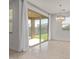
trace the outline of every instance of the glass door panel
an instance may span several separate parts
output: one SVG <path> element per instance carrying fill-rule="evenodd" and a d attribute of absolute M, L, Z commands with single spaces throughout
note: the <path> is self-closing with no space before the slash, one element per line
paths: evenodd
<path fill-rule="evenodd" d="M 48 19 L 41 19 L 41 42 L 47 41 L 48 39 Z"/>
<path fill-rule="evenodd" d="M 40 25 L 40 20 L 31 20 L 30 25 L 31 23 L 31 27 L 29 28 L 30 32 L 28 33 L 30 33 L 30 37 L 31 37 L 29 41 L 29 46 L 32 46 L 37 44 L 40 43 L 40 29 L 39 31 Z"/>

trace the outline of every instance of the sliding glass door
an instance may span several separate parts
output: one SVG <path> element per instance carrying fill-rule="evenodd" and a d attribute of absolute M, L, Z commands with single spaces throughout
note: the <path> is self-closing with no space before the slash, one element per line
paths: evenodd
<path fill-rule="evenodd" d="M 30 18 L 29 23 L 29 46 L 33 46 L 46 41 L 48 40 L 48 19 L 39 19 L 31 20 Z"/>
<path fill-rule="evenodd" d="M 40 43 L 40 29 L 39 31 L 40 25 L 40 20 L 29 20 L 29 46 L 33 46 Z"/>
<path fill-rule="evenodd" d="M 40 28 L 41 31 L 41 35 L 40 33 L 41 36 L 40 35 L 41 38 L 41 42 L 47 41 L 48 39 L 48 19 L 41 19 L 41 30 Z"/>

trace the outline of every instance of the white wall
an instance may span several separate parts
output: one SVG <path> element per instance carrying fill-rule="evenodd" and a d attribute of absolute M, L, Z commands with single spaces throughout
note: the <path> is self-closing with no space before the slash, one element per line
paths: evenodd
<path fill-rule="evenodd" d="M 10 2 L 10 8 L 14 9 L 13 10 L 13 28 L 12 26 L 13 30 L 12 33 L 9 33 L 9 47 L 10 49 L 18 51 L 19 47 L 19 30 L 18 29 L 19 25 L 19 21 L 18 23 L 19 19 L 19 0 L 14 1 L 16 0 L 13 1 L 13 0 Z"/>
<path fill-rule="evenodd" d="M 28 18 L 26 14 L 27 10 L 26 12 L 27 8 L 27 6 L 25 0 L 24 1 L 23 6 L 22 4 L 22 0 L 12 0 L 10 3 L 10 8 L 13 8 L 13 32 L 11 33 L 9 33 L 9 48 L 16 51 L 22 51 L 27 49 L 28 47 L 28 31 L 27 26 L 28 28 L 27 23 L 27 18 Z"/>
<path fill-rule="evenodd" d="M 52 15 L 49 15 L 49 40 L 52 40 Z"/>
<path fill-rule="evenodd" d="M 52 15 L 51 20 L 52 18 L 52 26 L 51 27 L 52 31 L 52 35 L 51 33 L 52 37 L 52 40 L 59 40 L 66 41 L 70 41 L 70 32 L 65 30 L 62 30 L 61 25 L 61 23 L 57 22 L 56 19 L 56 15 Z"/>

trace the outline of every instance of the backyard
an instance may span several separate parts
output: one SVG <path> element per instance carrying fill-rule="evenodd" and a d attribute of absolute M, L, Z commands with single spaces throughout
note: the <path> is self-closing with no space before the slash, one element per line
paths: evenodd
<path fill-rule="evenodd" d="M 34 38 L 39 39 L 40 39 L 40 36 L 42 41 L 44 41 L 48 40 L 48 34 L 47 33 L 45 34 L 41 34 L 41 37 L 40 35 L 35 35 Z"/>

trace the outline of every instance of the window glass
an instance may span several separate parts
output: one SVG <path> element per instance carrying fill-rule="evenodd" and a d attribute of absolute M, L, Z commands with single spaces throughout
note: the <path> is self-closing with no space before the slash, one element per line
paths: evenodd
<path fill-rule="evenodd" d="M 12 32 L 13 26 L 13 9 L 9 9 L 9 32 Z"/>
<path fill-rule="evenodd" d="M 62 21 L 62 28 L 65 30 L 69 30 L 70 28 L 70 17 L 65 17 L 64 21 Z"/>

